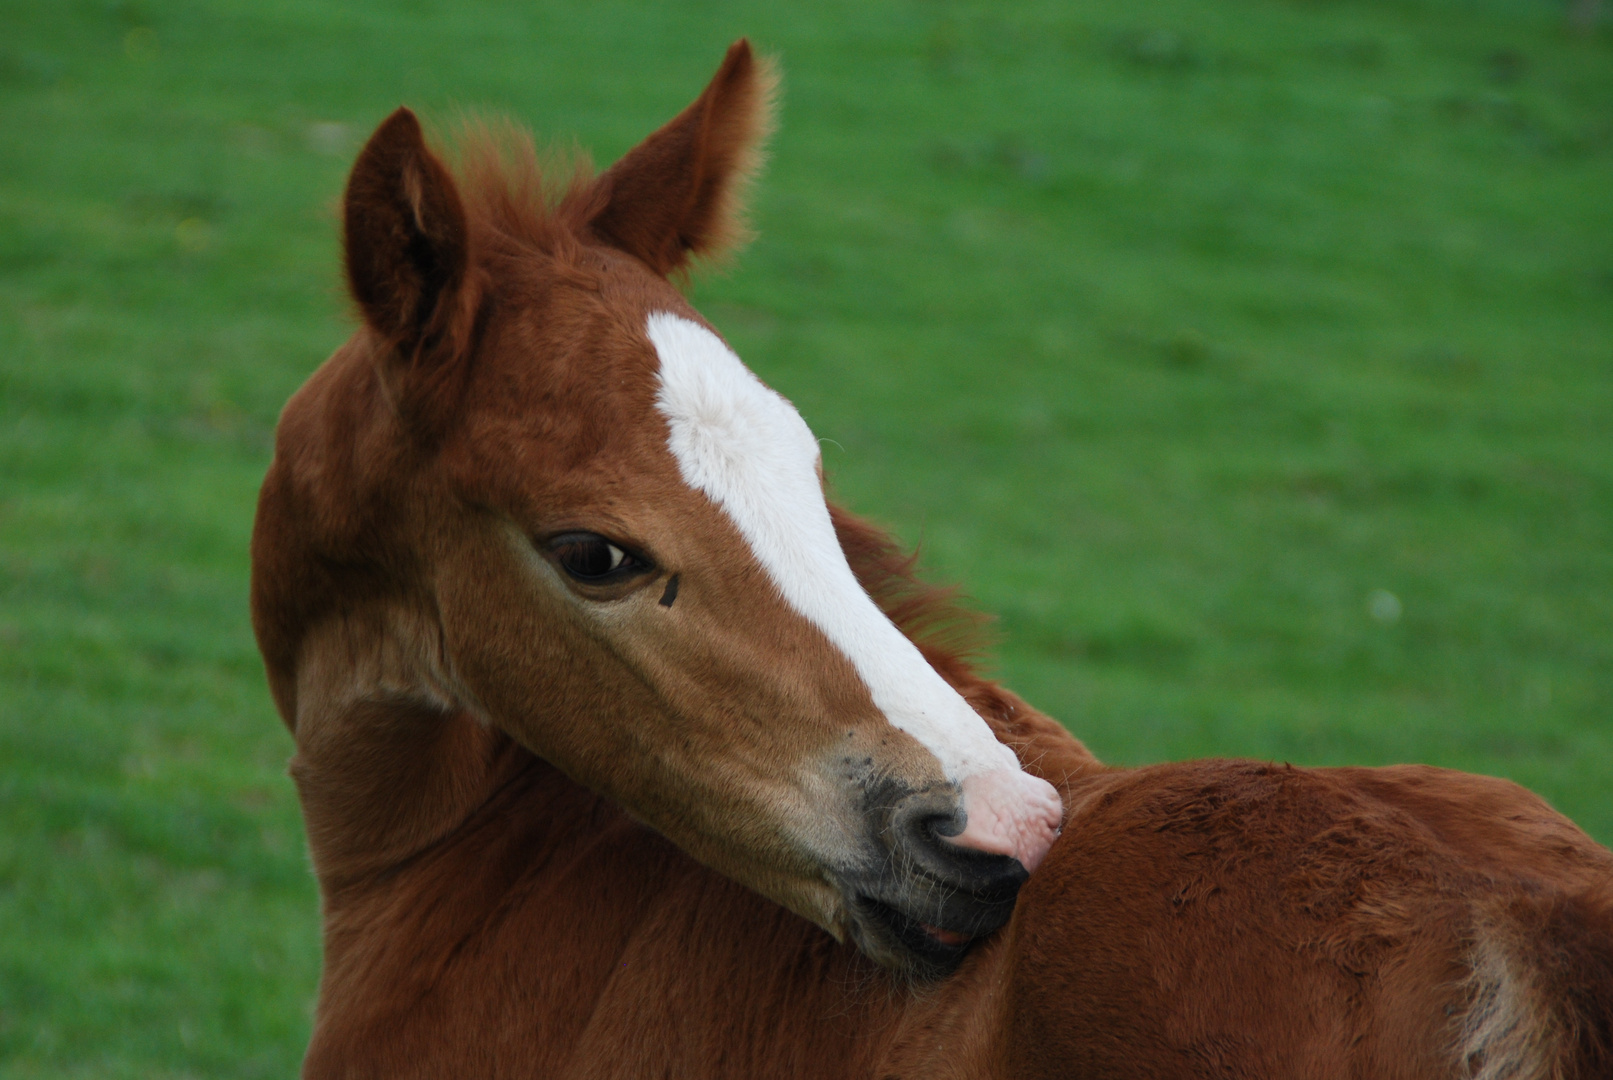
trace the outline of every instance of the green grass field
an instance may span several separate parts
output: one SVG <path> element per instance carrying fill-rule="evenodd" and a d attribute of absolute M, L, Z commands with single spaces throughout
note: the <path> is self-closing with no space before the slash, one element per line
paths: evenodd
<path fill-rule="evenodd" d="M 11 1077 L 287 1076 L 300 1060 L 318 968 L 317 905 L 285 763 L 291 745 L 270 704 L 246 616 L 247 536 L 279 405 L 351 329 L 339 287 L 334 208 L 348 163 L 371 125 L 402 101 L 445 121 L 464 108 L 501 111 L 610 160 L 693 98 L 732 39 L 746 33 L 786 67 L 783 125 L 756 205 L 760 239 L 733 270 L 698 282 L 695 301 L 826 439 L 826 460 L 843 500 L 925 546 L 927 564 L 1000 617 L 1002 676 L 1116 763 L 1241 754 L 1313 764 L 1422 761 L 1510 776 L 1542 792 L 1605 842 L 1613 832 L 1613 32 L 1569 34 L 1560 8 L 1537 0 L 1162 0 L 1161 4 L 877 2 L 808 5 L 447 3 L 310 0 L 0 0 L 0 795 L 0 1075 Z"/>

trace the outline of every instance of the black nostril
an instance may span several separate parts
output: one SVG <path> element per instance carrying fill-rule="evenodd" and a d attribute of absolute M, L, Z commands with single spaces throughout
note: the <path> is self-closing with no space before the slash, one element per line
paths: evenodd
<path fill-rule="evenodd" d="M 960 807 L 947 815 L 937 815 L 925 820 L 923 825 L 929 829 L 932 834 L 944 838 L 954 837 L 962 833 L 967 824 L 967 816 Z"/>
<path fill-rule="evenodd" d="M 893 834 L 910 843 L 927 843 L 938 837 L 953 837 L 961 834 L 967 824 L 967 817 L 957 796 L 949 791 L 927 791 L 909 795 L 901 799 L 894 808 L 891 824 Z"/>
<path fill-rule="evenodd" d="M 949 887 L 962 890 L 978 901 L 988 904 L 1011 903 L 1028 875 L 1021 863 L 1011 856 L 983 852 L 953 843 L 948 839 L 962 833 L 968 821 L 954 788 L 917 792 L 904 797 L 893 807 L 889 823 L 888 840 L 893 857 L 908 868 Z"/>
<path fill-rule="evenodd" d="M 892 807 L 888 828 L 893 849 L 903 852 L 917 853 L 936 844 L 940 839 L 959 835 L 966 827 L 967 819 L 956 793 L 949 790 L 932 790 L 905 795 Z"/>

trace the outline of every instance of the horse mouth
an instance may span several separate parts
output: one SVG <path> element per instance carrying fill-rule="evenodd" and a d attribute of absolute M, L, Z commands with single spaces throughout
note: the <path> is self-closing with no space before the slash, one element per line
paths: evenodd
<path fill-rule="evenodd" d="M 925 976 L 938 977 L 954 969 L 974 942 L 984 935 L 927 923 L 911 916 L 886 903 L 865 895 L 857 898 L 854 906 L 866 921 L 879 929 L 884 937 L 903 954 L 904 965 Z"/>
<path fill-rule="evenodd" d="M 913 792 L 885 792 L 872 808 L 879 844 L 855 871 L 838 877 L 839 890 L 845 899 L 850 933 L 863 953 L 881 965 L 917 979 L 941 978 L 953 971 L 970 948 L 1009 922 L 1028 871 L 1016 857 L 962 846 L 953 839 L 966 823 L 953 785 Z"/>

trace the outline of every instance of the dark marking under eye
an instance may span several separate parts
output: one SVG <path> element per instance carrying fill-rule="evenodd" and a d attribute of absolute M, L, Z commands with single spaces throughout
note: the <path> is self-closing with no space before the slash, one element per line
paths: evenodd
<path fill-rule="evenodd" d="M 673 605 L 678 593 L 680 574 L 674 573 L 669 579 L 662 596 L 659 601 L 661 606 L 669 608 Z"/>

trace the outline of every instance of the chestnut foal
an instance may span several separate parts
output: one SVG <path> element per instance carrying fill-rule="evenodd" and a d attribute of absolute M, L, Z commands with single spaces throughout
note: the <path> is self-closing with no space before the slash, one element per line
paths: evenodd
<path fill-rule="evenodd" d="M 529 147 L 471 139 L 456 180 L 400 108 L 360 153 L 345 194 L 346 271 L 364 325 L 296 394 L 284 412 L 253 535 L 253 620 L 276 702 L 297 743 L 292 764 L 323 900 L 325 963 L 307 1077 L 1584 1077 L 1613 1075 L 1613 858 L 1537 798 L 1507 782 L 1423 768 L 1312 770 L 1224 761 L 1106 770 L 1055 723 L 979 675 L 929 627 L 956 621 L 944 595 L 917 583 L 887 537 L 825 504 L 817 444 L 792 406 L 757 380 L 667 278 L 737 239 L 739 198 L 769 121 L 770 70 L 738 42 L 700 99 L 604 173 L 547 186 Z"/>

